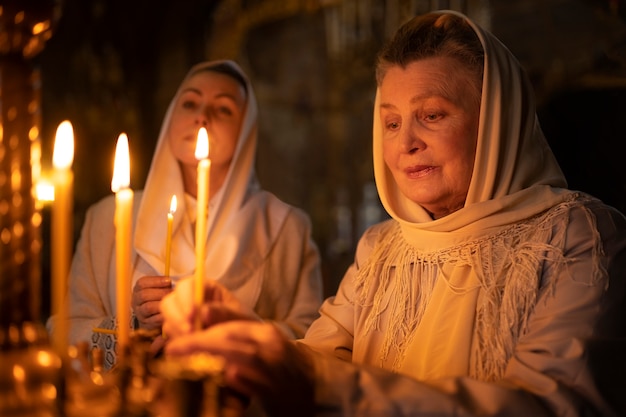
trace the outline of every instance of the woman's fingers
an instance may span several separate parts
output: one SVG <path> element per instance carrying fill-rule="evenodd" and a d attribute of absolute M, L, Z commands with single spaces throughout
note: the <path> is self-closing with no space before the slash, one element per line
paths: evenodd
<path fill-rule="evenodd" d="M 189 334 L 171 341 L 166 347 L 166 354 L 171 355 L 185 355 L 200 351 L 223 357 L 225 366 L 224 373 L 224 385 L 247 396 L 257 396 L 272 415 L 296 415 L 301 406 L 312 407 L 313 399 L 312 367 L 307 357 L 274 326 L 269 324 L 249 321 L 230 321 L 225 323 L 219 324 L 202 331 Z"/>
<path fill-rule="evenodd" d="M 169 277 L 155 276 L 144 276 L 139 279 L 133 288 L 131 303 L 132 309 L 142 328 L 155 328 L 161 325 L 163 320 L 160 314 L 159 303 L 164 296 L 171 292 L 171 280 Z"/>
<path fill-rule="evenodd" d="M 160 301 L 165 295 L 169 294 L 172 290 L 168 287 L 166 288 L 147 288 L 140 290 L 134 290 L 132 296 L 133 300 L 133 304 L 140 305 L 147 302 L 156 301 Z"/>
<path fill-rule="evenodd" d="M 132 297 L 131 301 L 134 307 L 150 301 L 158 301 L 167 293 L 171 292 L 171 280 L 169 277 L 151 276 L 143 276 L 138 280 L 133 288 Z"/>
<path fill-rule="evenodd" d="M 171 288 L 172 281 L 170 277 L 162 276 L 141 276 L 137 281 L 133 289 L 137 291 L 150 288 Z"/>
<path fill-rule="evenodd" d="M 161 299 L 168 294 L 170 290 L 143 290 L 144 296 L 137 295 L 137 299 L 142 301 L 133 301 L 133 311 L 138 320 L 141 327 L 144 328 L 153 328 L 156 326 L 161 326 L 163 322 L 163 318 L 161 314 L 160 305 Z"/>
<path fill-rule="evenodd" d="M 157 354 L 164 348 L 165 344 L 165 339 L 160 335 L 158 335 L 152 342 L 150 346 L 149 351 L 152 355 L 156 355 Z"/>
<path fill-rule="evenodd" d="M 165 296 L 160 305 L 160 309 L 164 317 L 164 330 L 168 336 L 177 336 L 189 333 L 192 329 L 195 312 L 194 297 L 194 284 L 193 279 L 185 279 L 178 282 L 174 291 L 169 295 Z M 243 306 L 232 293 L 215 281 L 206 281 L 204 289 L 204 302 L 200 311 L 202 326 L 207 327 L 214 324 L 230 320 L 255 320 L 256 316 L 252 310 Z"/>
<path fill-rule="evenodd" d="M 171 340 L 166 348 L 166 354 L 171 355 L 185 355 L 200 351 L 223 357 L 227 366 L 224 372 L 225 384 L 231 388 L 246 395 L 251 395 L 258 390 L 258 386 L 268 377 L 260 371 L 265 368 L 260 364 L 263 360 L 260 355 L 261 349 L 259 342 L 247 328 L 239 326 L 232 326 L 238 322 L 229 322 L 224 324 L 212 327 L 204 331 L 196 332 Z M 242 332 L 238 336 L 237 332 Z"/>
<path fill-rule="evenodd" d="M 164 317 L 163 330 L 166 335 L 169 338 L 186 334 L 190 332 L 192 327 L 190 322 L 191 312 L 188 308 L 189 302 L 185 303 L 181 303 L 176 291 L 164 297 L 159 306 L 161 313 Z"/>
<path fill-rule="evenodd" d="M 258 321 L 257 316 L 252 313 L 243 310 L 236 306 L 234 308 L 226 304 L 219 302 L 208 302 L 203 305 L 200 311 L 202 326 L 207 327 L 228 321 L 243 320 L 253 320 Z"/>

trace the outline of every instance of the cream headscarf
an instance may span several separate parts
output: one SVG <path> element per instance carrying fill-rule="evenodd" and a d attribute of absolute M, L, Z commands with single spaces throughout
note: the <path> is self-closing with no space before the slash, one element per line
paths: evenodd
<path fill-rule="evenodd" d="M 171 115 L 175 104 L 180 94 L 180 86 L 165 115 L 144 190 L 137 217 L 137 223 L 134 242 L 137 253 L 157 271 L 164 271 L 166 231 L 167 227 L 165 217 L 169 209 L 171 196 L 176 194 L 178 206 L 174 215 L 171 260 L 171 276 L 191 276 L 195 267 L 195 254 L 192 221 L 187 213 L 181 169 L 170 148 L 168 135 Z M 219 64 L 226 64 L 239 73 L 246 82 L 247 100 L 245 113 L 239 135 L 236 149 L 227 175 L 221 189 L 211 202 L 207 230 L 206 258 L 205 269 L 210 276 L 217 278 L 227 270 L 235 259 L 237 253 L 238 237 L 246 233 L 242 225 L 247 225 L 246 219 L 240 219 L 241 214 L 239 210 L 246 199 L 259 189 L 254 167 L 257 137 L 257 103 L 252 87 L 243 71 L 233 61 L 213 61 L 199 64 L 191 68 L 185 80 L 197 72 L 209 69 Z"/>
<path fill-rule="evenodd" d="M 464 208 L 434 221 L 423 208 L 405 197 L 400 191 L 384 161 L 382 153 L 382 132 L 380 119 L 378 91 L 374 111 L 373 146 L 375 179 L 382 203 L 390 215 L 401 224 L 406 239 L 420 247 L 424 245 L 437 245 L 440 238 L 446 241 L 448 233 L 436 233 L 466 230 L 470 227 L 480 230 L 509 224 L 541 212 L 553 206 L 564 198 L 564 190 L 555 187 L 566 187 L 566 181 L 556 160 L 546 141 L 537 121 L 532 86 L 517 60 L 499 40 L 473 23 L 462 14 L 452 11 L 440 11 L 458 15 L 466 19 L 478 35 L 485 50 L 484 73 L 476 155 L 472 177 Z"/>

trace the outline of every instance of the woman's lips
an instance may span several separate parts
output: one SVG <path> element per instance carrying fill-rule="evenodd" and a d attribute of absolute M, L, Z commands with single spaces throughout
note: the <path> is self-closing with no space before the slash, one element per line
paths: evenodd
<path fill-rule="evenodd" d="M 417 166 L 412 166 L 407 168 L 404 170 L 406 175 L 410 178 L 420 178 L 426 175 L 427 175 L 435 169 L 437 169 L 433 166 L 425 165 L 415 165 Z"/>

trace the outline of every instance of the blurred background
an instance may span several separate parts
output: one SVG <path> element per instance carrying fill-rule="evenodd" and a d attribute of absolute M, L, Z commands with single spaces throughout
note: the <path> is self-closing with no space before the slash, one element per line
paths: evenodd
<path fill-rule="evenodd" d="M 358 237 L 367 226 L 386 218 L 374 188 L 371 155 L 371 117 L 375 87 L 373 67 L 376 52 L 399 25 L 414 15 L 436 9 L 455 9 L 468 15 L 497 35 L 516 55 L 528 71 L 535 87 L 542 125 L 572 188 L 587 191 L 626 213 L 626 171 L 624 164 L 626 125 L 626 0 L 160 0 L 63 0 L 58 5 L 54 34 L 34 61 L 41 73 L 43 170 L 50 169 L 55 131 L 61 120 L 71 120 L 75 133 L 75 240 L 79 234 L 87 207 L 110 193 L 115 143 L 120 132 L 128 133 L 131 156 L 131 187 L 138 190 L 143 186 L 165 109 L 184 75 L 193 64 L 207 59 L 228 58 L 236 60 L 250 76 L 261 108 L 257 168 L 262 185 L 287 202 L 304 209 L 312 218 L 314 237 L 322 254 L 326 296 L 333 293 L 352 259 Z M 42 316 L 49 315 L 49 217 L 44 209 L 42 289 Z"/>

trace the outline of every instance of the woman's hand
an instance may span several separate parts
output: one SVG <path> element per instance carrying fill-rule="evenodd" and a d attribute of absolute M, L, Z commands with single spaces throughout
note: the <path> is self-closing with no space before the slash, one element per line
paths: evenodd
<path fill-rule="evenodd" d="M 165 349 L 167 355 L 185 355 L 195 352 L 206 352 L 225 358 L 224 381 L 225 386 L 248 397 L 258 397 L 270 415 L 305 415 L 313 412 L 313 367 L 307 355 L 301 351 L 273 324 L 248 321 L 228 321 L 201 331 L 191 333 L 172 339 Z"/>
<path fill-rule="evenodd" d="M 260 321 L 259 317 L 249 308 L 240 303 L 238 299 L 227 289 L 215 281 L 206 281 L 204 288 L 204 302 L 199 312 L 201 324 L 203 328 L 219 323 L 232 320 L 249 320 Z M 174 291 L 163 299 L 160 306 L 164 319 L 163 329 L 168 338 L 188 334 L 193 330 L 195 310 L 194 299 L 194 279 L 185 279 L 178 282 Z"/>
<path fill-rule="evenodd" d="M 160 302 L 165 295 L 169 294 L 172 290 L 170 277 L 161 276 L 143 276 L 138 280 L 133 289 L 131 301 L 132 308 L 137 319 L 140 328 L 151 330 L 160 328 L 163 323 L 163 317 L 160 311 Z"/>

